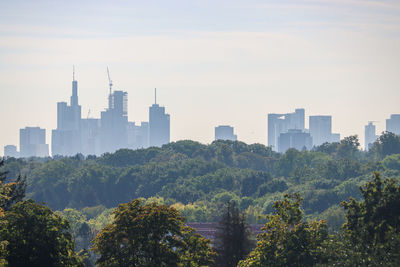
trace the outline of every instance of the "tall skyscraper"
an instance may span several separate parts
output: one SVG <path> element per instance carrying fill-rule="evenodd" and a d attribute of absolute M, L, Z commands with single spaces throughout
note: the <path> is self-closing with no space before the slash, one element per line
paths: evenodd
<path fill-rule="evenodd" d="M 400 135 L 400 114 L 391 114 L 390 119 L 387 119 L 386 122 L 386 131 L 391 132 L 397 135 Z"/>
<path fill-rule="evenodd" d="M 376 128 L 372 121 L 370 121 L 365 127 L 365 150 L 369 150 L 372 146 L 375 141 L 376 141 L 378 137 L 376 134 Z"/>
<path fill-rule="evenodd" d="M 155 146 L 159 147 L 170 142 L 170 115 L 165 113 L 165 108 L 158 105 L 156 101 L 157 100 L 156 89 L 155 90 L 155 102 L 149 109 L 149 126 L 150 142 L 150 146 Z"/>
<path fill-rule="evenodd" d="M 70 105 L 68 106 L 66 102 L 57 102 L 57 129 L 52 131 L 52 155 L 66 155 L 71 156 L 81 152 L 81 135 L 80 131 L 81 121 L 81 107 L 78 103 L 78 94 L 77 96 L 78 84 L 75 78 L 75 71 L 73 71 L 72 91 L 72 95 L 70 99 Z"/>
<path fill-rule="evenodd" d="M 331 116 L 309 116 L 309 130 L 311 137 L 312 135 L 313 142 L 313 146 L 319 146 L 324 143 L 327 142 L 331 142 L 332 138 L 332 120 Z"/>
<path fill-rule="evenodd" d="M 294 113 L 278 114 L 268 114 L 268 146 L 271 146 L 274 151 L 278 151 L 278 139 L 281 133 L 285 133 L 289 130 L 294 129 L 299 130 L 303 132 L 305 129 L 305 109 L 296 109 Z"/>
<path fill-rule="evenodd" d="M 224 140 L 237 141 L 237 135 L 234 134 L 234 128 L 228 125 L 221 125 L 217 127 L 215 127 L 215 140 Z"/>
<path fill-rule="evenodd" d="M 20 157 L 49 157 L 49 147 L 46 143 L 46 130 L 38 127 L 27 127 L 23 129 L 20 129 Z"/>
<path fill-rule="evenodd" d="M 101 112 L 101 153 L 109 152 L 113 152 L 119 149 L 128 147 L 128 141 L 127 130 L 128 126 L 127 105 L 127 92 L 119 91 L 113 91 L 109 96 L 109 108 L 105 111 Z"/>

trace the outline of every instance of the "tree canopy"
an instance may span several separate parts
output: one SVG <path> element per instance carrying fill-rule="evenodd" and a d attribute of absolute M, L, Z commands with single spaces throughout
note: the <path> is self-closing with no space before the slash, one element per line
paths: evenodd
<path fill-rule="evenodd" d="M 209 265 L 212 261 L 213 253 L 211 249 L 210 241 L 194 233 L 193 229 L 185 226 L 184 219 L 177 210 L 164 205 L 160 205 L 154 202 L 149 204 L 143 204 L 142 200 L 137 199 L 125 204 L 120 204 L 114 213 L 115 218 L 113 222 L 102 229 L 99 235 L 95 238 L 93 250 L 101 254 L 97 262 L 99 266 L 176 266 L 179 264 L 186 266 L 200 266 Z"/>

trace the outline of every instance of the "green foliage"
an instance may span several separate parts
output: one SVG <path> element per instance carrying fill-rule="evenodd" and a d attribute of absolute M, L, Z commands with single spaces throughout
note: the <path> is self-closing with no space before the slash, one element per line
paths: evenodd
<path fill-rule="evenodd" d="M 241 261 L 238 266 L 313 266 L 317 264 L 322 264 L 328 262 L 325 255 L 326 247 L 325 242 L 328 236 L 326 223 L 323 221 L 304 222 L 302 219 L 303 215 L 300 206 L 302 200 L 298 194 L 290 195 L 286 195 L 284 200 L 275 202 L 274 207 L 277 214 L 267 216 L 268 221 L 263 228 L 264 232 L 258 236 L 258 241 L 256 247 L 245 260 Z"/>
<path fill-rule="evenodd" d="M 383 166 L 388 169 L 399 170 L 400 170 L 400 154 L 392 154 L 394 155 L 389 155 L 384 158 L 383 162 Z"/>
<path fill-rule="evenodd" d="M 358 149 L 360 145 L 357 134 L 352 136 L 347 137 L 343 138 L 337 148 L 336 155 L 339 158 L 356 158 L 359 151 Z"/>
<path fill-rule="evenodd" d="M 400 186 L 392 179 L 383 180 L 378 172 L 373 175 L 373 181 L 369 182 L 363 187 L 360 188 L 364 200 L 360 202 L 350 197 L 350 201 L 341 203 L 346 211 L 346 222 L 344 226 L 345 233 L 349 239 L 353 253 L 354 260 L 353 264 L 357 264 L 373 266 L 381 265 L 388 266 L 400 265 Z"/>
<path fill-rule="evenodd" d="M 367 153 L 358 150 L 357 137 L 349 137 L 336 144 L 325 144 L 310 151 L 299 151 L 291 149 L 284 154 L 275 153 L 269 148 L 259 144 L 248 145 L 242 142 L 216 141 L 209 145 L 205 145 L 188 140 L 171 143 L 160 148 L 133 150 L 124 149 L 98 157 L 61 157 L 54 159 L 26 161 L 7 158 L 5 165 L 0 170 L 27 175 L 27 196 L 39 202 L 45 202 L 52 210 L 63 210 L 67 208 L 81 209 L 86 216 L 92 229 L 99 227 L 110 222 L 110 216 L 98 216 L 106 209 L 113 208 L 134 198 L 157 199 L 168 205 L 179 203 L 184 206 L 180 210 L 189 222 L 200 221 L 218 221 L 220 217 L 217 211 L 227 200 L 235 200 L 242 211 L 249 209 L 248 218 L 250 224 L 262 221 L 258 216 L 271 212 L 273 204 L 276 200 L 282 199 L 285 193 L 300 192 L 304 198 L 303 208 L 306 214 L 316 217 L 331 207 L 352 196 L 358 199 L 362 198 L 357 188 L 369 179 L 370 174 L 375 170 L 381 170 L 384 177 L 397 177 L 400 173 L 394 167 L 395 161 L 387 159 L 385 165 Z"/>
<path fill-rule="evenodd" d="M 253 243 L 250 237 L 251 234 L 248 227 L 244 214 L 240 214 L 235 202 L 228 201 L 224 212 L 218 226 L 216 234 L 214 248 L 218 255 L 216 259 L 216 265 L 229 267 L 232 266 L 236 266 L 238 262 L 246 257 L 253 247 Z"/>
<path fill-rule="evenodd" d="M 21 201 L 12 206 L 9 211 L 5 211 L 5 221 L 6 230 L 3 229 L 0 234 L 1 240 L 8 240 L 8 253 L 6 260 L 10 266 L 82 266 L 82 260 L 74 253 L 74 243 L 71 235 L 68 231 L 69 227 L 68 221 L 54 213 L 47 207 L 38 204 L 31 200 L 26 201 Z"/>
<path fill-rule="evenodd" d="M 384 132 L 373 145 L 370 152 L 374 154 L 376 158 L 381 159 L 385 158 L 386 156 L 394 154 L 400 154 L 400 136 L 390 132 Z"/>
<path fill-rule="evenodd" d="M 164 205 L 160 205 L 155 202 L 148 204 L 143 204 L 142 200 L 137 199 L 125 204 L 120 204 L 114 212 L 115 220 L 110 224 L 104 227 L 94 241 L 94 245 L 93 250 L 101 254 L 97 262 L 99 266 L 175 266 L 179 264 L 186 266 L 194 266 L 207 265 L 211 263 L 213 254 L 211 250 L 210 242 L 199 236 L 194 234 L 193 229 L 185 226 L 183 218 L 176 209 Z"/>

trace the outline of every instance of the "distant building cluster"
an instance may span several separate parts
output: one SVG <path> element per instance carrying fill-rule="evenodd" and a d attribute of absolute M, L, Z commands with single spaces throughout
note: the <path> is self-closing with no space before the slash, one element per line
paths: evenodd
<path fill-rule="evenodd" d="M 82 118 L 81 113 L 81 107 L 78 101 L 78 83 L 73 75 L 72 88 L 72 93 L 69 106 L 66 101 L 57 103 L 57 128 L 52 131 L 52 135 L 51 152 L 53 156 L 57 155 L 64 156 L 72 156 L 80 153 L 84 155 L 100 155 L 107 152 L 113 152 L 119 149 L 124 148 L 136 149 L 141 148 L 146 148 L 150 146 L 161 146 L 170 142 L 170 115 L 165 113 L 165 108 L 156 103 L 156 91 L 155 94 L 155 102 L 149 109 L 149 122 L 141 122 L 140 126 L 133 122 L 129 122 L 127 113 L 128 107 L 127 92 L 121 91 L 112 91 L 112 83 L 110 79 L 110 91 L 108 99 L 108 108 L 100 113 L 100 118 Z M 13 157 L 45 157 L 49 156 L 49 147 L 46 143 L 46 130 L 38 127 L 27 127 L 20 130 L 20 151 L 18 152 L 16 146 L 10 145 L 4 147 L 4 156 Z"/>
<path fill-rule="evenodd" d="M 310 149 L 314 146 L 318 146 L 326 142 L 339 142 L 340 138 L 340 134 L 332 133 L 332 120 L 331 116 L 309 116 L 309 129 L 305 129 L 305 109 L 296 109 L 294 113 L 279 114 L 273 113 L 268 115 L 268 144 L 275 151 L 283 153 L 290 148 L 294 148 L 298 150 Z"/>
<path fill-rule="evenodd" d="M 149 107 L 149 121 L 138 124 L 128 121 L 128 103 L 127 92 L 112 89 L 112 82 L 108 72 L 109 85 L 108 108 L 100 113 L 100 118 L 82 118 L 81 109 L 78 100 L 78 83 L 75 79 L 74 71 L 72 83 L 72 94 L 70 98 L 70 104 L 63 102 L 57 103 L 57 128 L 52 130 L 51 155 L 72 156 L 79 153 L 85 155 L 100 155 L 107 152 L 113 152 L 122 148 L 136 149 L 154 146 L 159 147 L 170 142 L 170 115 L 166 113 L 165 108 L 157 104 L 157 93 L 155 88 L 154 104 Z M 340 133 L 332 133 L 332 117 L 328 115 L 317 115 L 309 116 L 309 129 L 305 129 L 305 109 L 300 108 L 291 113 L 268 113 L 268 133 L 267 144 L 275 151 L 283 153 L 292 148 L 299 150 L 308 150 L 326 143 L 340 142 Z M 46 130 L 38 127 L 26 127 L 20 130 L 20 152 L 15 145 L 5 145 L 4 150 L 4 157 L 49 157 L 49 146 L 46 142 Z M 238 137 L 234 132 L 234 127 L 227 125 L 220 125 L 215 128 L 215 140 L 224 140 L 237 141 Z M 365 127 L 365 150 L 369 150 L 378 138 L 374 121 L 370 121 Z M 393 114 L 386 121 L 386 130 L 400 136 L 400 114 Z"/>
<path fill-rule="evenodd" d="M 309 116 L 309 129 L 305 129 L 305 109 L 296 109 L 294 113 L 278 114 L 272 113 L 268 115 L 268 145 L 275 151 L 283 153 L 290 148 L 294 148 L 298 150 L 308 149 L 327 143 L 340 142 L 340 133 L 332 133 L 332 117 L 327 115 Z M 376 128 L 373 121 L 370 121 L 365 127 L 365 150 L 369 150 L 372 146 L 372 145 L 379 137 L 376 133 Z M 400 135 L 400 114 L 392 114 L 390 118 L 386 120 L 386 131 L 391 132 L 397 135 Z"/>

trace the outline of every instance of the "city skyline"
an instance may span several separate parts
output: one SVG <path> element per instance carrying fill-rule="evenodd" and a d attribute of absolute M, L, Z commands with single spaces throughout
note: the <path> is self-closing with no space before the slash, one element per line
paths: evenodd
<path fill-rule="evenodd" d="M 301 107 L 307 110 L 307 114 L 333 116 L 332 132 L 340 132 L 342 137 L 357 134 L 364 145 L 364 126 L 371 120 L 377 121 L 375 130 L 379 135 L 385 128 L 385 121 L 390 115 L 399 113 L 400 85 L 400 3 L 396 1 L 322 1 L 216 1 L 193 2 L 189 1 L 149 2 L 143 3 L 119 1 L 57 2 L 43 0 L 31 1 L 0 2 L 0 112 L 8 115 L 1 118 L 0 146 L 19 143 L 18 130 L 27 126 L 37 126 L 47 129 L 46 140 L 51 140 L 51 130 L 56 128 L 56 104 L 70 96 L 71 65 L 76 65 L 76 77 L 80 84 L 79 96 L 83 119 L 89 114 L 98 114 L 107 107 L 108 82 L 104 66 L 111 66 L 114 84 L 128 93 L 129 108 L 127 115 L 135 121 L 146 121 L 155 86 L 160 89 L 158 93 L 171 116 L 171 141 L 190 139 L 210 144 L 214 138 L 214 127 L 221 124 L 233 125 L 240 141 L 267 144 L 267 113 L 284 113 Z"/>
<path fill-rule="evenodd" d="M 170 115 L 165 112 L 165 107 L 157 104 L 157 88 L 154 89 L 154 102 L 149 108 L 148 122 L 142 121 L 140 125 L 128 120 L 128 92 L 112 89 L 113 83 L 110 77 L 109 69 L 107 66 L 107 73 L 109 85 L 108 106 L 105 110 L 101 111 L 99 118 L 88 117 L 84 118 L 81 113 L 82 106 L 79 105 L 78 82 L 75 78 L 75 66 L 73 66 L 72 83 L 72 90 L 69 102 L 57 102 L 57 128 L 52 130 L 51 141 L 46 143 L 46 128 L 28 126 L 20 129 L 19 141 L 19 152 L 16 144 L 8 144 L 4 146 L 4 156 L 25 157 L 37 156 L 41 157 L 52 156 L 72 156 L 78 154 L 99 156 L 105 153 L 112 153 L 119 149 L 135 149 L 146 148 L 154 146 L 159 147 L 170 142 Z M 304 108 L 297 108 L 291 113 L 269 113 L 267 117 L 267 144 L 275 151 L 283 153 L 290 148 L 300 150 L 305 149 L 309 150 L 324 143 L 340 142 L 341 138 L 340 133 L 332 133 L 332 115 L 308 115 L 309 120 L 308 129 L 306 125 L 306 112 Z M 220 125 L 214 128 L 214 140 L 223 140 L 240 141 L 234 133 L 234 127 L 227 125 Z M 360 147 L 367 151 L 379 135 L 375 135 L 376 131 L 375 121 L 370 121 L 364 128 L 365 145 Z M 391 114 L 390 118 L 386 119 L 386 131 L 400 135 L 400 114 Z"/>

